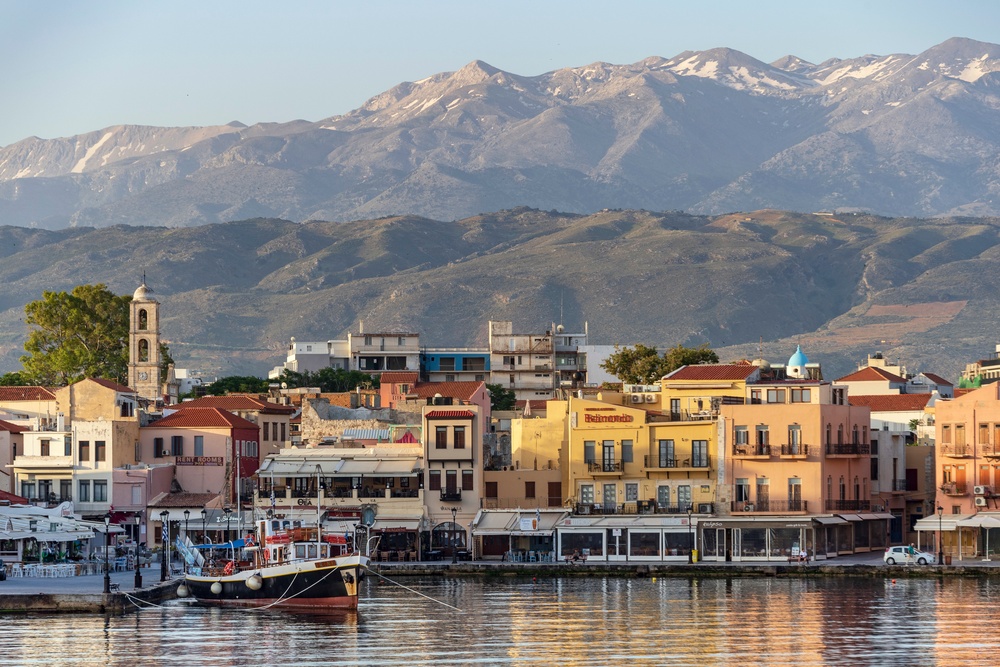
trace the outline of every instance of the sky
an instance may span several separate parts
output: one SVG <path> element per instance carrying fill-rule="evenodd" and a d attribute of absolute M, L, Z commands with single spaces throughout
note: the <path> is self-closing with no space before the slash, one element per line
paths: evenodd
<path fill-rule="evenodd" d="M 160 2 L 128 0 L 0 0 L 0 147 L 31 136 L 50 138 L 70 136 L 121 124 L 192 126 L 322 119 L 347 112 L 398 83 L 457 69 L 477 59 L 514 74 L 529 76 L 600 61 L 624 65 L 651 56 L 671 57 L 685 51 L 729 46 L 767 63 L 790 53 L 816 64 L 827 59 L 898 53 L 917 54 L 954 36 L 1000 43 L 1000 3 L 995 0 L 840 0 L 833 2 L 758 0 L 613 0 L 440 0 L 436 2 L 360 0 L 343 1 L 173 0 Z"/>

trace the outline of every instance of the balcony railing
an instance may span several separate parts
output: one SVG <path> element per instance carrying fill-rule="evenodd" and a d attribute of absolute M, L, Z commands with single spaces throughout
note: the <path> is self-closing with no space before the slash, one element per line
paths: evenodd
<path fill-rule="evenodd" d="M 893 479 L 892 482 L 892 492 L 905 492 L 911 490 L 906 479 Z"/>
<path fill-rule="evenodd" d="M 849 511 L 853 512 L 860 511 L 870 511 L 871 503 L 869 500 L 826 500 L 826 511 Z"/>
<path fill-rule="evenodd" d="M 656 456 L 644 456 L 644 467 L 648 469 L 665 469 L 688 468 L 711 468 L 711 456 L 706 454 L 695 458 L 680 459 Z"/>
<path fill-rule="evenodd" d="M 678 411 L 672 411 L 662 414 L 650 414 L 649 417 L 651 422 L 675 422 L 698 421 L 709 421 L 717 418 L 719 414 L 718 410 L 705 410 L 699 411 L 682 410 Z M 657 402 L 661 399 L 657 396 Z"/>
<path fill-rule="evenodd" d="M 826 456 L 858 456 L 870 454 L 870 445 L 866 443 L 849 443 L 839 444 L 827 443 L 826 448 Z"/>
<path fill-rule="evenodd" d="M 940 489 L 944 495 L 953 496 L 963 496 L 968 494 L 968 485 L 965 483 L 958 483 L 952 482 L 950 483 L 946 483 L 941 485 Z"/>
<path fill-rule="evenodd" d="M 553 497 L 544 497 L 540 496 L 531 498 L 522 497 L 500 498 L 481 498 L 481 507 L 484 509 L 516 509 L 557 508 L 563 506 L 563 499 L 557 496 Z"/>
<path fill-rule="evenodd" d="M 620 461 L 592 461 L 588 463 L 588 472 L 593 473 L 619 473 L 623 471 L 624 467 L 624 462 Z"/>
<path fill-rule="evenodd" d="M 735 513 L 752 512 L 808 512 L 808 501 L 804 500 L 769 500 L 743 501 L 733 501 L 731 511 Z"/>
<path fill-rule="evenodd" d="M 651 500 L 649 501 L 632 501 L 621 504 L 577 503 L 573 510 L 573 514 L 589 514 L 606 515 L 629 514 L 686 514 L 690 506 L 695 514 L 701 509 L 708 510 L 703 513 L 711 513 L 712 503 L 677 503 L 664 505 Z"/>
<path fill-rule="evenodd" d="M 780 456 L 785 457 L 808 457 L 809 446 L 805 444 L 799 444 L 793 444 L 781 445 Z"/>
<path fill-rule="evenodd" d="M 941 445 L 940 450 L 943 456 L 951 458 L 967 458 L 973 456 L 973 447 L 969 445 L 956 445 L 944 444 L 946 445 Z"/>
<path fill-rule="evenodd" d="M 763 457 L 770 457 L 771 453 L 771 445 L 736 444 L 733 449 L 733 456 L 738 458 L 745 457 L 752 457 L 756 458 Z"/>
<path fill-rule="evenodd" d="M 440 500 L 448 502 L 458 502 L 462 500 L 462 490 L 455 490 L 449 491 L 445 490 L 441 490 L 440 495 Z"/>

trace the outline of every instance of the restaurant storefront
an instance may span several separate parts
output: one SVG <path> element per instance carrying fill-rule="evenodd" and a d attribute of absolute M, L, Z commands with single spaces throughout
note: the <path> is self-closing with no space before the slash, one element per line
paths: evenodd
<path fill-rule="evenodd" d="M 489 560 L 507 560 L 515 562 L 549 562 L 554 559 L 555 545 L 554 533 L 556 524 L 566 516 L 567 512 L 561 508 L 556 510 L 481 510 L 476 516 L 473 522 L 472 534 L 478 558 Z"/>
<path fill-rule="evenodd" d="M 562 519 L 556 526 L 557 560 L 572 558 L 575 553 L 590 560 L 612 562 L 679 561 L 686 562 L 694 542 L 695 532 L 693 523 L 689 525 L 687 516 L 668 517 L 652 516 L 627 517 L 623 516 L 573 516 Z"/>
<path fill-rule="evenodd" d="M 755 562 L 760 561 L 786 561 L 798 558 L 804 548 L 810 556 L 815 554 L 814 546 L 816 537 L 812 521 L 805 517 L 742 517 L 738 519 L 713 519 L 703 520 L 698 523 L 700 551 L 703 560 L 712 561 Z"/>

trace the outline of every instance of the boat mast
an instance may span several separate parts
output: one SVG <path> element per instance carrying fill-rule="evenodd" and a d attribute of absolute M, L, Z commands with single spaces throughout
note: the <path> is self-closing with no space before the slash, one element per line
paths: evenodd
<path fill-rule="evenodd" d="M 316 466 L 317 480 L 316 496 L 317 502 L 317 558 L 322 557 L 321 548 L 321 497 L 320 493 L 322 484 L 321 481 L 321 475 L 322 471 L 321 467 L 318 463 Z"/>

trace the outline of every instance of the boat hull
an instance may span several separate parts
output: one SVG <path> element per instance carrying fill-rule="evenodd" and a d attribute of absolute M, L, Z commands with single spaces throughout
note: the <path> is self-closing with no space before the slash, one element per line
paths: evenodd
<path fill-rule="evenodd" d="M 259 607 L 272 607 L 305 609 L 336 608 L 357 609 L 358 597 L 358 584 L 368 560 L 360 556 L 346 556 L 316 561 L 294 562 L 286 564 L 246 570 L 228 575 L 188 574 L 185 578 L 187 594 L 200 604 L 214 606 Z M 253 576 L 260 576 L 259 587 L 256 591 L 248 585 Z M 218 592 L 211 590 L 216 583 Z"/>

